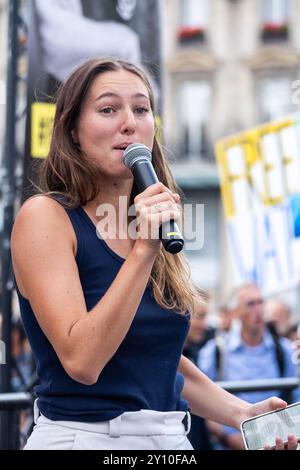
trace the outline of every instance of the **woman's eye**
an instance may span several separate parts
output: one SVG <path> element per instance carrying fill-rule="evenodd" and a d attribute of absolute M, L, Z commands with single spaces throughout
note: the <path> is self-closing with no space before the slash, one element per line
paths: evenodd
<path fill-rule="evenodd" d="M 136 109 L 136 113 L 140 114 L 144 114 L 148 112 L 148 109 L 144 107 L 137 107 Z"/>
<path fill-rule="evenodd" d="M 114 111 L 115 110 L 111 107 L 106 107 L 102 109 L 101 108 L 100 112 L 106 114 L 112 114 Z"/>

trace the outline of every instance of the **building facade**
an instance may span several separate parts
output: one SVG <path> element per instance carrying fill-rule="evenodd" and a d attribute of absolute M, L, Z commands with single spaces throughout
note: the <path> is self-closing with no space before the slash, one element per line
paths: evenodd
<path fill-rule="evenodd" d="M 300 0 L 159 0 L 161 5 L 163 110 L 162 116 L 164 144 L 171 154 L 173 172 L 186 197 L 183 203 L 204 204 L 204 226 L 196 227 L 197 231 L 202 231 L 198 240 L 204 239 L 203 247 L 187 251 L 194 278 L 201 287 L 225 293 L 232 287 L 231 268 L 221 207 L 218 172 L 215 161 L 213 144 L 217 139 L 251 127 L 268 120 L 296 111 L 297 107 L 292 102 L 292 83 L 299 78 L 300 52 L 300 31 L 298 27 L 300 16 Z M 5 117 L 5 83 L 8 42 L 7 38 L 8 0 L 0 0 L 0 160 L 2 155 Z M 19 101 L 20 119 L 17 131 L 18 148 L 21 154 L 24 143 L 24 119 L 22 122 L 22 110 L 25 106 L 26 80 L 20 80 Z M 26 78 L 26 53 L 24 59 L 19 61 L 19 76 Z M 20 4 L 25 11 L 29 0 L 21 0 Z"/>
<path fill-rule="evenodd" d="M 231 268 L 221 207 L 218 174 L 215 162 L 213 144 L 218 139 L 299 110 L 292 102 L 292 83 L 299 78 L 300 54 L 300 32 L 298 26 L 300 15 L 300 2 L 296 0 L 163 0 L 162 7 L 164 75 L 163 110 L 164 136 L 166 146 L 171 149 L 174 158 L 173 169 L 178 181 L 186 196 L 186 200 L 205 204 L 204 245 L 200 250 L 187 252 L 196 282 L 202 287 L 224 294 L 232 288 Z"/>

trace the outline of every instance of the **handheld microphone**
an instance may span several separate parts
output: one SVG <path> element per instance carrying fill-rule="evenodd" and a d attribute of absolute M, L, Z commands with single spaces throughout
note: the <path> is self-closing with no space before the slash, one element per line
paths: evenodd
<path fill-rule="evenodd" d="M 151 152 L 145 145 L 138 143 L 130 144 L 125 150 L 123 158 L 124 165 L 132 171 L 137 188 L 141 192 L 151 185 L 157 183 L 158 179 L 152 164 L 151 162 L 152 158 Z M 166 251 L 175 254 L 181 251 L 184 245 L 184 240 L 174 219 L 169 221 L 161 224 L 159 233 L 159 237 Z"/>

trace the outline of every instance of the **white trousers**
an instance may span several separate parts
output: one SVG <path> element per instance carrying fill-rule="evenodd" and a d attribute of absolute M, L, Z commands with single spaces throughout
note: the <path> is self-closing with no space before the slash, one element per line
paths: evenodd
<path fill-rule="evenodd" d="M 109 421 L 93 423 L 85 423 L 70 421 L 53 421 L 38 413 L 37 406 L 35 402 L 35 427 L 23 450 L 141 450 L 193 450 L 187 435 L 190 429 L 190 414 L 183 412 L 161 412 L 150 410 L 142 410 L 134 412 L 127 412 Z"/>

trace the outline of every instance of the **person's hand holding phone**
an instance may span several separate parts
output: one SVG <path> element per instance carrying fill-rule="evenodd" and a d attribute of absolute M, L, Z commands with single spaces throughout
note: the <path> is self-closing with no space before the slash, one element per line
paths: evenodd
<path fill-rule="evenodd" d="M 271 448 L 271 446 L 267 445 L 264 446 L 264 450 L 297 450 L 298 443 L 296 437 L 296 436 L 292 435 L 288 435 L 288 443 L 286 444 L 284 444 L 283 440 L 279 437 L 276 438 L 276 446 L 275 448 Z"/>
<path fill-rule="evenodd" d="M 272 397 L 268 399 L 251 405 L 250 405 L 246 413 L 244 418 L 245 420 L 262 414 L 274 411 L 278 409 L 287 408 L 287 403 L 283 400 L 277 397 Z M 296 436 L 290 433 L 288 436 L 287 442 L 284 444 L 283 440 L 277 436 L 275 441 L 276 445 L 275 448 L 270 446 L 266 444 L 264 447 L 264 450 L 296 450 L 298 444 Z"/>

